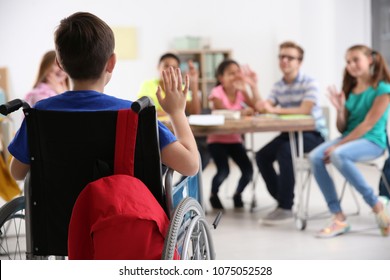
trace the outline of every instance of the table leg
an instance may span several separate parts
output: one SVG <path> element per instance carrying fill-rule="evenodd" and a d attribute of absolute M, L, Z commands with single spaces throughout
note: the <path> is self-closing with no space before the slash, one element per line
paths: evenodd
<path fill-rule="evenodd" d="M 290 131 L 289 134 L 289 138 L 291 153 L 293 167 L 294 173 L 295 178 L 297 174 L 297 156 L 296 141 L 295 133 Z"/>
<path fill-rule="evenodd" d="M 292 161 L 294 170 L 295 184 L 295 192 L 297 195 L 298 199 L 295 204 L 295 212 L 294 214 L 296 226 L 298 229 L 302 230 L 306 228 L 307 212 L 307 207 L 308 203 L 304 204 L 305 182 L 304 175 L 304 171 L 300 165 L 303 164 L 304 158 L 303 138 L 303 134 L 302 130 L 297 132 L 298 138 L 298 142 L 296 145 L 296 137 L 295 132 L 289 132 L 289 136 L 291 151 Z M 308 199 L 308 193 L 307 196 Z"/>

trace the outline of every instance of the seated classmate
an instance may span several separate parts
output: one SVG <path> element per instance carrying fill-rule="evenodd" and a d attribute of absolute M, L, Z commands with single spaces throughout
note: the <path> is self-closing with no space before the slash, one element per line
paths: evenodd
<path fill-rule="evenodd" d="M 43 99 L 57 95 L 66 91 L 70 88 L 69 79 L 66 73 L 56 64 L 55 60 L 56 54 L 54 50 L 51 50 L 44 54 L 40 64 L 38 74 L 32 90 L 26 94 L 24 99 L 30 106 L 34 106 L 37 102 Z"/>
<path fill-rule="evenodd" d="M 332 237 L 346 233 L 350 230 L 350 226 L 343 211 L 335 188 L 335 184 L 328 172 L 325 165 L 331 163 L 362 196 L 364 200 L 372 209 L 375 215 L 378 226 L 383 236 L 388 236 L 390 232 L 390 222 L 389 203 L 387 197 L 378 197 L 357 168 L 355 162 L 372 160 L 382 155 L 387 147 L 386 127 L 388 118 L 390 99 L 390 74 L 384 59 L 381 54 L 363 45 L 356 45 L 349 48 L 346 53 L 346 65 L 343 82 L 342 91 L 338 92 L 334 87 L 329 87 L 330 99 L 337 111 L 337 129 L 343 134 L 339 137 L 322 144 L 312 151 L 309 156 L 314 176 L 325 198 L 329 209 L 333 217 L 329 224 L 317 233 L 317 237 Z"/>
<path fill-rule="evenodd" d="M 162 94 L 164 94 L 164 90 L 162 78 L 162 74 L 165 69 L 172 67 L 175 69 L 180 67 L 180 61 L 179 57 L 172 53 L 165 53 L 160 57 L 158 66 L 158 70 L 160 74 L 159 79 L 153 79 L 145 81 L 141 86 L 140 90 L 138 93 L 138 97 L 146 96 L 151 97 L 156 107 L 157 113 L 160 117 L 166 114 L 162 109 L 156 97 L 155 92 L 159 85 L 162 89 Z M 197 114 L 202 114 L 200 95 L 199 97 L 199 73 L 194 64 L 190 59 L 188 62 L 188 74 L 190 78 L 190 88 L 191 98 L 187 98 L 186 109 L 186 115 Z M 204 169 L 208 164 L 210 160 L 210 156 L 207 148 L 206 137 L 195 137 L 197 145 L 201 158 L 202 169 Z"/>
<path fill-rule="evenodd" d="M 261 112 L 277 114 L 299 114 L 312 115 L 316 121 L 317 131 L 308 131 L 303 133 L 304 147 L 304 152 L 308 152 L 324 141 L 327 132 L 325 124 L 325 119 L 319 106 L 319 89 L 315 80 L 308 76 L 300 72 L 304 53 L 303 49 L 293 42 L 284 42 L 279 47 L 279 65 L 284 77 L 273 86 L 271 93 L 266 101 L 257 103 L 257 109 Z M 268 225 L 274 225 L 293 220 L 292 208 L 294 199 L 294 191 L 295 179 L 290 146 L 289 135 L 287 132 L 283 132 L 262 148 L 256 154 L 256 162 L 270 194 L 278 203 L 277 207 L 264 218 L 259 221 Z M 278 175 L 273 165 L 276 160 L 280 169 Z"/>
<path fill-rule="evenodd" d="M 162 75 L 163 71 L 171 67 L 175 69 L 180 67 L 180 60 L 178 56 L 172 53 L 166 53 L 161 56 L 159 60 L 158 69 L 160 76 L 158 79 L 153 79 L 143 82 L 137 96 L 139 98 L 143 96 L 147 96 L 151 98 L 155 104 L 158 115 L 162 116 L 166 114 L 162 108 L 155 94 L 157 87 L 160 86 L 162 90 L 162 94 L 164 95 L 165 91 L 163 83 L 163 77 Z M 188 115 L 193 114 L 201 114 L 201 105 L 199 96 L 198 91 L 199 91 L 198 84 L 199 74 L 192 61 L 189 61 L 189 74 L 191 82 L 190 85 L 191 95 L 193 96 L 188 96 L 186 107 L 186 112 Z"/>
<path fill-rule="evenodd" d="M 208 146 L 211 156 L 216 164 L 217 172 L 213 178 L 210 199 L 211 206 L 215 209 L 224 209 L 224 208 L 218 196 L 219 187 L 229 175 L 229 164 L 228 159 L 230 156 L 240 169 L 242 174 L 233 197 L 234 207 L 237 209 L 243 208 L 242 193 L 244 189 L 251 180 L 253 175 L 253 168 L 243 143 L 243 139 L 241 134 L 232 134 L 230 135 L 209 135 L 207 138 Z M 254 113 L 254 106 L 256 101 L 260 98 L 256 88 L 251 98 L 246 90 L 245 83 L 245 79 L 238 63 L 233 60 L 225 60 L 217 67 L 217 76 L 218 84 L 212 91 L 209 98 L 211 102 L 211 109 L 222 109 L 241 110 L 241 115 L 250 115 Z"/>
<path fill-rule="evenodd" d="M 104 21 L 92 14 L 80 12 L 63 19 L 55 32 L 56 61 L 59 67 L 67 73 L 72 81 L 73 89 L 62 94 L 45 99 L 36 104 L 36 108 L 42 110 L 75 111 L 97 111 L 126 109 L 130 108 L 132 102 L 116 98 L 103 93 L 105 85 L 110 81 L 116 62 L 116 57 L 114 51 L 114 35 L 112 30 Z M 182 84 L 182 77 L 179 69 L 169 67 L 163 74 L 163 83 L 167 93 L 163 97 L 159 86 L 157 90 L 157 97 L 160 105 L 170 118 L 176 137 L 164 126 L 159 122 L 158 127 L 162 162 L 167 166 L 172 168 L 184 175 L 194 175 L 198 170 L 199 163 L 198 158 L 198 152 L 194 138 L 185 116 L 184 112 L 189 83 L 189 79 L 186 75 L 184 90 Z M 30 167 L 30 159 L 27 138 L 26 124 L 24 120 L 21 127 L 9 147 L 9 151 L 14 157 L 11 163 L 11 172 L 14 178 L 18 180 L 24 179 Z"/>

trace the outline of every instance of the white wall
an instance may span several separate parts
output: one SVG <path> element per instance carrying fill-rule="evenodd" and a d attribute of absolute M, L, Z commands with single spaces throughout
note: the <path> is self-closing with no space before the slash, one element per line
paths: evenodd
<path fill-rule="evenodd" d="M 112 26 L 133 26 L 137 28 L 138 36 L 138 58 L 130 61 L 119 61 L 112 80 L 106 89 L 106 93 L 123 98 L 134 99 L 140 85 L 143 80 L 157 75 L 156 64 L 160 55 L 170 49 L 172 38 L 185 35 L 210 36 L 212 48 L 232 48 L 234 58 L 241 63 L 249 64 L 258 74 L 260 91 L 266 95 L 275 81 L 280 78 L 277 60 L 278 43 L 285 40 L 295 40 L 304 47 L 306 54 L 303 70 L 319 80 L 323 94 L 328 84 L 340 86 L 346 48 L 356 43 L 371 44 L 370 20 L 370 0 L 226 0 L 222 1 L 208 0 L 185 1 L 181 0 L 112 0 L 108 1 L 96 0 L 68 0 L 64 1 L 40 0 L 0 0 L 0 65 L 9 67 L 11 98 L 22 97 L 32 86 L 42 54 L 53 47 L 53 32 L 61 19 L 77 11 L 88 11 L 94 13 Z"/>

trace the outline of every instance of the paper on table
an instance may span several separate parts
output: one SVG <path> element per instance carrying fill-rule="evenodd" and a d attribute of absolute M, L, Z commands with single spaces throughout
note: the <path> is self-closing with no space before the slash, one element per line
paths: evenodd
<path fill-rule="evenodd" d="M 225 118 L 223 115 L 216 115 L 206 114 L 202 114 L 200 115 L 190 115 L 188 119 L 190 125 L 209 126 L 222 125 L 224 124 Z"/>
<path fill-rule="evenodd" d="M 231 110 L 223 109 L 220 109 L 216 110 L 212 110 L 212 115 L 222 115 L 226 118 L 224 119 L 240 119 L 241 115 L 241 112 L 238 110 Z"/>

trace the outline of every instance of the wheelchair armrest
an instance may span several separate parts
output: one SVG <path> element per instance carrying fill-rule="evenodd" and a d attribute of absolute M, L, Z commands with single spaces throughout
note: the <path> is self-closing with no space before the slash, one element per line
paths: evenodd
<path fill-rule="evenodd" d="M 191 197 L 198 201 L 198 202 L 203 208 L 202 197 L 202 188 L 200 172 L 193 176 L 181 176 L 178 182 L 173 183 L 173 175 L 175 171 L 169 168 L 165 175 L 165 190 L 166 198 L 165 198 L 168 211 L 171 216 L 178 205 L 180 201 L 187 197 Z"/>

